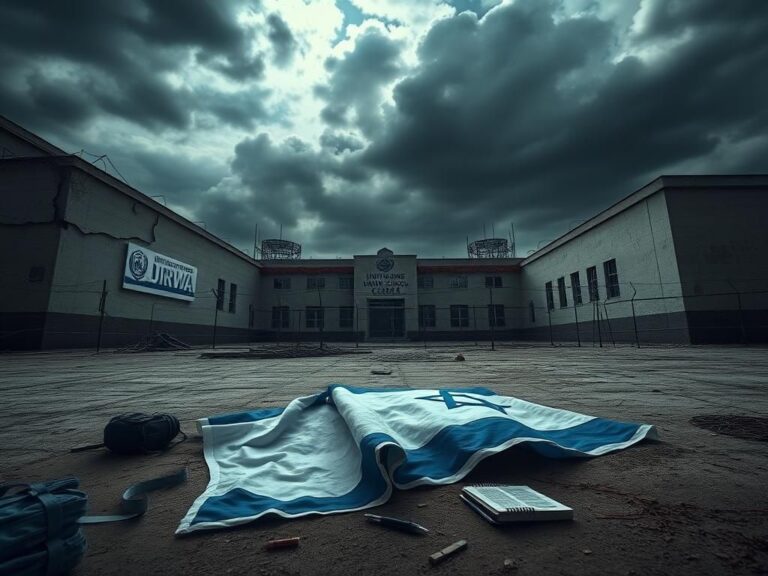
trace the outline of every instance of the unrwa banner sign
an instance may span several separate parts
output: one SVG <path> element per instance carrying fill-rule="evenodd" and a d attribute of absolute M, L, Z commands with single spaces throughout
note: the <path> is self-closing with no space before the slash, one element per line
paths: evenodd
<path fill-rule="evenodd" d="M 197 268 L 190 265 L 135 244 L 129 243 L 127 247 L 122 288 L 160 296 L 190 301 L 194 301 L 197 277 Z"/>

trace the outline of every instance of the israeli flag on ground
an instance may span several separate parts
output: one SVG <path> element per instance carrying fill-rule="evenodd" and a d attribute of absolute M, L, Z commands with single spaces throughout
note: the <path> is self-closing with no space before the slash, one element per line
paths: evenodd
<path fill-rule="evenodd" d="M 328 514 L 365 509 L 388 501 L 393 487 L 401 488 L 454 483 L 468 474 L 481 459 L 519 444 L 526 444 L 544 456 L 560 458 L 598 456 L 630 446 L 644 438 L 658 437 L 652 425 L 624 423 L 542 406 L 511 397 L 500 396 L 485 388 L 447 389 L 381 389 L 331 385 L 324 393 L 295 399 L 284 409 L 265 409 L 208 418 L 199 421 L 204 439 L 204 453 L 210 472 L 210 483 L 180 523 L 177 534 L 244 524 L 270 513 L 289 518 L 313 514 Z"/>

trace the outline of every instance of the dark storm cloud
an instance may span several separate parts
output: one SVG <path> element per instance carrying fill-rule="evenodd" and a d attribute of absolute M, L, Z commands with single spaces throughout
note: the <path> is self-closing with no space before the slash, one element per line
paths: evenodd
<path fill-rule="evenodd" d="M 274 60 L 277 65 L 284 66 L 290 63 L 297 48 L 297 43 L 290 29 L 285 21 L 278 14 L 271 14 L 267 17 L 268 31 L 267 37 L 271 41 L 274 52 Z"/>
<path fill-rule="evenodd" d="M 316 87 L 316 94 L 327 103 L 321 114 L 326 123 L 335 127 L 355 126 L 370 138 L 378 132 L 381 124 L 381 108 L 382 88 L 400 75 L 402 64 L 400 60 L 400 46 L 377 29 L 371 27 L 356 42 L 354 50 L 342 59 L 330 58 L 325 63 L 326 69 L 331 73 L 328 85 Z"/>
<path fill-rule="evenodd" d="M 262 76 L 264 66 L 261 55 L 251 53 L 249 33 L 236 24 L 233 3 L 196 2 L 193 9 L 183 0 L 146 0 L 130 3 L 97 1 L 61 2 L 53 0 L 48 2 L 34 1 L 0 6 L 0 48 L 7 62 L 0 85 L 0 103 L 4 109 L 17 113 L 16 119 L 34 128 L 47 125 L 49 119 L 65 123 L 80 122 L 108 113 L 151 128 L 169 127 L 179 129 L 188 128 L 192 112 L 206 100 L 188 89 L 172 86 L 164 74 L 180 70 L 194 62 L 236 80 L 252 80 Z M 231 121 L 234 117 L 231 104 L 219 105 L 222 118 Z M 59 90 L 63 101 L 54 103 L 52 96 Z"/>
<path fill-rule="evenodd" d="M 484 224 L 496 224 L 498 231 L 514 220 L 523 252 L 557 236 L 658 175 L 684 169 L 707 173 L 736 169 L 765 170 L 768 76 L 758 72 L 768 69 L 768 23 L 762 2 L 741 0 L 726 5 L 710 0 L 652 3 L 647 9 L 645 26 L 632 37 L 612 22 L 588 15 L 562 19 L 553 17 L 561 9 L 558 2 L 519 0 L 515 4 L 497 7 L 481 19 L 471 12 L 436 22 L 418 49 L 419 62 L 394 87 L 394 108 L 382 108 L 381 87 L 404 72 L 396 43 L 370 30 L 344 58 L 328 61 L 329 83 L 316 91 L 327 103 L 322 116 L 332 130 L 322 136 L 319 151 L 308 146 L 276 145 L 261 136 L 238 147 L 234 167 L 252 195 L 254 218 L 285 223 L 293 237 L 304 242 L 309 253 L 344 254 L 385 245 L 427 255 L 461 255 L 466 234 L 478 238 Z M 343 127 L 343 134 L 358 128 L 370 140 L 365 149 L 346 147 L 335 130 Z M 631 51 L 655 48 L 647 58 L 619 54 L 622 45 Z M 297 227 L 301 217 L 317 223 L 310 229 Z"/>

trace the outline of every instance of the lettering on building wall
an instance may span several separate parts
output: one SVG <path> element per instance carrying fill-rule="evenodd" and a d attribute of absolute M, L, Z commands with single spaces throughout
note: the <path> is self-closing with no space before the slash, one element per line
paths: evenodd
<path fill-rule="evenodd" d="M 405 273 L 368 272 L 363 281 L 363 287 L 371 290 L 371 294 L 379 296 L 388 295 L 399 295 L 406 291 L 409 286 Z"/>
<path fill-rule="evenodd" d="M 123 281 L 123 288 L 170 298 L 180 299 L 190 301 L 194 300 L 197 276 L 197 268 L 130 242 L 127 249 Z"/>

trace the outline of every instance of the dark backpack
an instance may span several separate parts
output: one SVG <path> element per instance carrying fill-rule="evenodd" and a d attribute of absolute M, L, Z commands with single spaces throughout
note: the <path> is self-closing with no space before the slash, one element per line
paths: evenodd
<path fill-rule="evenodd" d="M 78 564 L 84 554 L 86 543 L 84 535 L 78 521 L 86 512 L 87 496 L 77 489 L 80 483 L 73 477 L 33 484 L 0 484 L 0 574 L 19 576 L 53 576 L 67 573 Z"/>
<path fill-rule="evenodd" d="M 180 432 L 180 425 L 178 419 L 172 415 L 168 414 L 125 413 L 112 418 L 104 429 L 104 444 L 110 451 L 121 454 L 140 454 L 165 450 L 170 447 L 170 443 Z"/>

